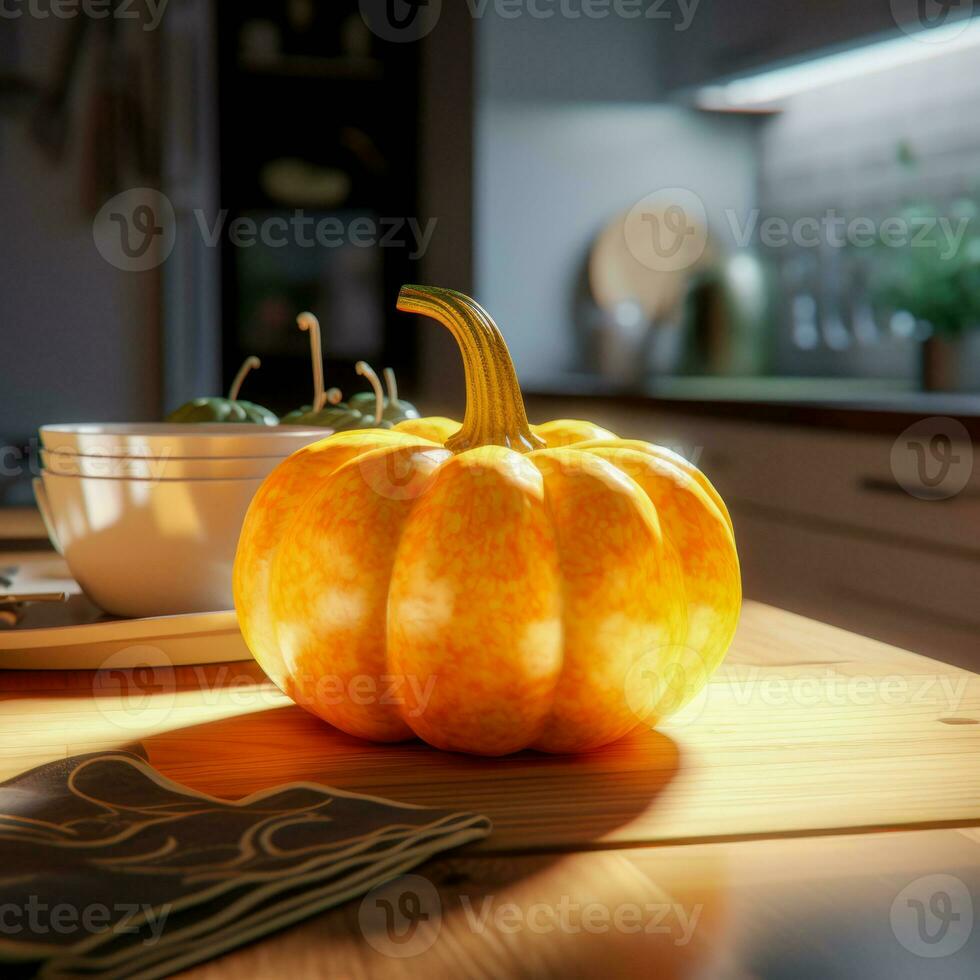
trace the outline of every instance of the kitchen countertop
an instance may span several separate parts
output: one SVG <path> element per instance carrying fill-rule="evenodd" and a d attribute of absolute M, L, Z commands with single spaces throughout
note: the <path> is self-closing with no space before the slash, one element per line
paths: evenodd
<path fill-rule="evenodd" d="M 477 810 L 492 817 L 495 832 L 477 845 L 421 867 L 403 887 L 421 889 L 438 934 L 432 943 L 380 948 L 359 926 L 357 901 L 190 972 L 195 977 L 272 976 L 635 976 L 640 962 L 645 975 L 687 975 L 722 963 L 727 975 L 968 976 L 980 959 L 980 928 L 940 960 L 924 959 L 908 899 L 926 902 L 944 887 L 962 918 L 980 886 L 980 677 L 774 608 L 747 601 L 732 651 L 700 699 L 658 731 L 645 731 L 581 757 L 551 757 L 528 752 L 495 761 L 437 752 L 419 743 L 371 745 L 338 732 L 289 702 L 251 662 L 162 671 L 158 676 L 121 679 L 118 672 L 26 671 L 2 674 L 0 775 L 5 778 L 36 764 L 93 749 L 129 747 L 145 754 L 165 775 L 201 791 L 230 798 L 292 780 L 310 780 L 418 804 Z M 547 909 L 590 907 L 607 916 L 606 930 L 547 918 Z M 647 928 L 635 928 L 615 916 L 636 906 Z"/>
<path fill-rule="evenodd" d="M 765 422 L 896 434 L 918 419 L 934 416 L 947 416 L 959 419 L 972 437 L 980 438 L 980 394 L 921 392 L 895 382 L 857 379 L 784 378 L 665 377 L 631 389 L 619 388 L 593 375 L 567 374 L 523 385 L 527 400 L 583 399 L 612 401 L 630 406 L 668 412 L 737 418 Z"/>
<path fill-rule="evenodd" d="M 36 507 L 32 506 L 21 506 L 19 507 L 0 507 L 0 541 L 13 541 L 46 540 L 47 536 L 42 519 Z"/>

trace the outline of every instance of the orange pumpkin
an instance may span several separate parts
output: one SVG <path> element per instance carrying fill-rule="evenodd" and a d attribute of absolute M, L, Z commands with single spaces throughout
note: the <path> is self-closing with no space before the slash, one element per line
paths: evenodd
<path fill-rule="evenodd" d="M 347 733 L 383 742 L 418 736 L 438 748 L 497 756 L 527 747 L 550 752 L 575 752 L 604 745 L 642 724 L 652 724 L 696 694 L 723 657 L 734 633 L 742 598 L 732 525 L 723 501 L 702 473 L 678 454 L 644 442 L 622 439 L 587 421 L 561 420 L 529 427 L 509 352 L 493 320 L 477 303 L 454 290 L 405 286 L 397 308 L 431 316 L 451 329 L 462 351 L 468 399 L 463 424 L 436 417 L 406 420 L 391 429 L 336 433 L 290 456 L 264 481 L 247 512 L 234 568 L 235 601 L 244 638 L 267 674 L 299 704 Z"/>

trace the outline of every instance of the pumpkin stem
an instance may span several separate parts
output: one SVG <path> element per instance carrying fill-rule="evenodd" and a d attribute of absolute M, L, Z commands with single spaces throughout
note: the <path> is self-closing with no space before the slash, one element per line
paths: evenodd
<path fill-rule="evenodd" d="M 394 371 L 389 367 L 384 367 L 383 372 L 388 395 L 389 404 L 393 405 L 397 405 L 398 401 L 398 393 L 397 384 Z"/>
<path fill-rule="evenodd" d="M 228 393 L 228 401 L 237 401 L 241 387 L 245 378 L 252 369 L 258 369 L 261 365 L 261 361 L 257 356 L 251 355 L 245 359 L 234 379 Z"/>
<path fill-rule="evenodd" d="M 382 420 L 384 408 L 384 395 L 380 380 L 375 372 L 366 361 L 358 361 L 355 366 L 356 373 L 368 380 L 374 390 L 376 400 L 375 417 L 375 425 L 379 427 Z"/>
<path fill-rule="evenodd" d="M 324 383 L 321 346 L 320 324 L 316 316 L 309 312 L 302 312 L 297 317 L 297 324 L 300 329 L 310 333 L 310 341 L 314 388 L 312 407 L 313 412 L 319 412 L 327 401 L 327 394 L 324 390 Z"/>
<path fill-rule="evenodd" d="M 448 328 L 459 345 L 463 360 L 466 385 L 466 407 L 462 427 L 445 444 L 454 454 L 483 445 L 502 445 L 519 452 L 527 452 L 544 447 L 545 443 L 529 429 L 523 400 L 513 363 L 503 337 L 490 315 L 474 300 L 459 292 L 437 287 L 406 285 L 400 289 L 397 305 L 398 310 L 422 314 L 433 318 Z"/>

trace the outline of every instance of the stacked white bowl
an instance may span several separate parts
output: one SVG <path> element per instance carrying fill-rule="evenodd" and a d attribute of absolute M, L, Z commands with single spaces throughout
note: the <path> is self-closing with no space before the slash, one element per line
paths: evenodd
<path fill-rule="evenodd" d="M 226 423 L 204 424 L 60 424 L 40 428 L 43 470 L 34 491 L 53 545 L 63 554 L 71 572 L 88 596 L 105 611 L 122 616 L 150 616 L 229 609 L 232 605 L 231 571 L 241 525 L 250 501 L 265 477 L 289 454 L 328 435 L 327 429 Z"/>

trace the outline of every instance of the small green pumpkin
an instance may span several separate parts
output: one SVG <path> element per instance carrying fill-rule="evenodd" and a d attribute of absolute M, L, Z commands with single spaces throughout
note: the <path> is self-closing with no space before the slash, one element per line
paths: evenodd
<path fill-rule="evenodd" d="M 341 400 L 342 396 L 340 390 L 334 387 L 328 390 L 324 390 L 324 382 L 319 321 L 311 312 L 302 312 L 297 317 L 297 324 L 300 329 L 309 333 L 314 389 L 312 404 L 302 406 L 281 417 L 280 424 L 328 428 L 334 430 L 346 427 L 360 419 L 361 413 L 352 409 Z"/>
<path fill-rule="evenodd" d="M 373 388 L 373 392 L 364 392 L 354 396 L 350 400 L 351 410 L 359 412 L 360 418 L 346 426 L 347 429 L 391 429 L 395 423 L 391 420 L 384 417 L 385 398 L 380 381 L 376 373 L 366 361 L 358 361 L 355 366 L 357 374 L 367 379 Z M 374 403 L 369 412 L 364 395 Z M 364 408 L 359 408 L 354 405 L 356 400 Z"/>
<path fill-rule="evenodd" d="M 420 418 L 420 414 L 415 406 L 407 401 L 399 400 L 397 385 L 393 369 L 386 367 L 383 372 L 388 393 L 383 400 L 383 419 L 393 424 L 408 419 Z M 373 392 L 360 392 L 351 397 L 349 402 L 350 406 L 363 413 L 374 412 L 374 406 L 375 396 Z"/>
<path fill-rule="evenodd" d="M 373 370 L 363 361 L 357 363 L 356 371 L 371 382 L 374 392 L 367 397 L 374 402 L 374 411 L 369 413 L 342 401 L 342 394 L 338 388 L 324 389 L 324 381 L 319 320 L 311 313 L 305 312 L 298 315 L 297 324 L 300 329 L 309 332 L 314 391 L 312 404 L 303 406 L 283 416 L 280 421 L 284 424 L 327 428 L 336 431 L 376 428 L 390 428 L 393 424 L 383 418 L 384 396 L 379 379 Z"/>
<path fill-rule="evenodd" d="M 174 423 L 250 423 L 262 425 L 277 425 L 279 421 L 275 413 L 260 405 L 246 400 L 239 400 L 238 395 L 243 382 L 250 370 L 260 367 L 261 363 L 258 357 L 250 356 L 244 361 L 231 386 L 227 398 L 215 397 L 203 397 L 194 399 L 180 406 L 168 415 L 164 421 Z"/>
<path fill-rule="evenodd" d="M 352 409 L 342 401 L 334 405 L 328 404 L 318 410 L 308 405 L 295 410 L 282 417 L 281 424 L 328 428 L 337 431 L 348 428 L 355 427 L 362 417 L 361 413 Z"/>

